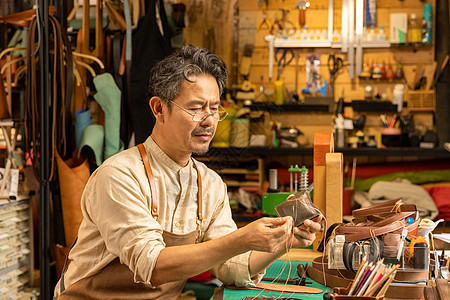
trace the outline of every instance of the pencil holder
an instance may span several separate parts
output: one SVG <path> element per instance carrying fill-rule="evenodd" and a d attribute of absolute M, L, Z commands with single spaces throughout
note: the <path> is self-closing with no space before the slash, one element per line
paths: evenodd
<path fill-rule="evenodd" d="M 383 296 L 378 297 L 368 296 L 362 296 L 348 295 L 350 288 L 350 286 L 346 288 L 338 287 L 333 288 L 332 291 L 333 296 L 332 299 L 335 300 L 352 300 L 350 299 L 359 300 L 383 300 L 386 298 Z"/>
<path fill-rule="evenodd" d="M 382 134 L 381 141 L 383 146 L 388 147 L 399 147 L 401 143 L 401 129 L 399 128 L 384 128 L 382 132 Z"/>

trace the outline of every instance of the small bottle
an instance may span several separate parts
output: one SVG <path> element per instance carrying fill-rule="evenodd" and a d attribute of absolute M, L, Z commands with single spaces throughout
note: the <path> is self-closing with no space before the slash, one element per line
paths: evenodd
<path fill-rule="evenodd" d="M 321 40 L 322 37 L 320 29 L 317 29 L 315 32 L 315 39 L 317 40 Z"/>
<path fill-rule="evenodd" d="M 395 78 L 395 73 L 393 71 L 392 65 L 390 61 L 389 60 L 388 66 L 386 72 L 386 79 L 390 80 Z"/>
<path fill-rule="evenodd" d="M 341 40 L 341 36 L 337 29 L 336 28 L 333 32 L 332 38 L 333 42 L 337 42 Z"/>
<path fill-rule="evenodd" d="M 374 79 L 380 79 L 382 78 L 381 69 L 380 65 L 377 63 L 374 67 L 372 75 L 373 80 Z"/>
<path fill-rule="evenodd" d="M 407 39 L 408 43 L 413 43 L 411 44 L 420 43 L 422 39 L 421 36 L 421 29 L 419 23 L 417 19 L 417 15 L 413 13 L 410 18 L 408 25 Z"/>
<path fill-rule="evenodd" d="M 376 32 L 375 34 L 374 26 L 372 25 L 367 37 L 367 40 L 370 41 L 375 41 L 376 39 Z"/>
<path fill-rule="evenodd" d="M 378 35 L 378 40 L 381 41 L 385 41 L 386 39 L 386 34 L 385 34 L 383 26 L 380 26 L 379 32 Z"/>
<path fill-rule="evenodd" d="M 295 37 L 294 35 L 295 40 L 301 40 L 301 33 L 299 29 L 297 31 L 296 29 Z"/>
<path fill-rule="evenodd" d="M 321 40 L 328 40 L 328 33 L 326 29 L 323 29 L 321 32 Z"/>
<path fill-rule="evenodd" d="M 305 27 L 304 25 L 301 33 L 301 40 L 306 41 L 304 40 L 308 40 L 308 33 L 306 25 Z"/>
<path fill-rule="evenodd" d="M 381 79 L 383 80 L 387 79 L 386 74 L 385 62 L 383 61 L 380 66 L 381 72 Z"/>

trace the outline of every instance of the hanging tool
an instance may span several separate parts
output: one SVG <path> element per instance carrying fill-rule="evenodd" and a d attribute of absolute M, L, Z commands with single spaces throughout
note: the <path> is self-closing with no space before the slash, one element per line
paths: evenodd
<path fill-rule="evenodd" d="M 296 59 L 295 64 L 295 92 L 298 93 L 298 80 L 299 64 L 300 55 L 296 50 L 295 55 L 295 61 Z"/>
<path fill-rule="evenodd" d="M 294 53 L 292 49 L 277 49 L 276 53 L 275 54 L 275 59 L 278 63 L 278 67 L 277 80 L 280 80 L 281 75 L 285 67 L 290 64 L 294 57 Z M 282 51 L 280 57 L 279 55 L 280 51 Z"/>
<path fill-rule="evenodd" d="M 306 1 L 297 1 L 295 6 L 299 11 L 299 24 L 300 28 L 303 28 L 306 22 L 306 18 L 305 15 L 306 9 L 310 6 L 310 2 Z"/>
<path fill-rule="evenodd" d="M 286 38 L 292 33 L 292 35 L 295 31 L 296 26 L 295 26 L 293 22 L 288 19 L 287 16 L 289 12 L 289 10 L 282 8 L 278 9 L 282 12 L 282 16 L 281 21 L 278 21 L 278 25 L 280 30 L 281 28 L 283 35 L 283 37 Z M 289 29 L 288 27 L 289 25 Z"/>
<path fill-rule="evenodd" d="M 263 0 L 258 0 L 258 6 L 261 7 L 262 7 L 263 4 Z M 269 4 L 269 0 L 264 0 L 266 7 L 267 10 Z"/>
<path fill-rule="evenodd" d="M 330 83 L 329 87 L 330 95 L 334 102 L 334 87 L 336 74 L 343 68 L 343 60 L 340 58 L 335 56 L 335 54 L 330 54 L 328 58 L 327 66 L 330 73 Z"/>
<path fill-rule="evenodd" d="M 257 25 L 257 31 L 258 31 L 263 28 L 264 24 L 269 31 L 269 33 L 272 29 L 272 25 L 270 21 L 267 17 L 267 16 L 266 12 L 263 12 L 263 18 Z"/>

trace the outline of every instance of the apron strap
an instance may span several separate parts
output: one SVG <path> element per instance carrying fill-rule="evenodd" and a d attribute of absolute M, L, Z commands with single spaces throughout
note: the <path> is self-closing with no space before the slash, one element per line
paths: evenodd
<path fill-rule="evenodd" d="M 141 155 L 147 175 L 150 186 L 151 193 L 152 199 L 151 198 L 152 203 L 151 205 L 152 207 L 151 212 L 153 217 L 158 216 L 157 198 L 156 187 L 154 180 L 153 174 L 151 169 L 146 151 L 142 143 L 137 146 Z M 202 184 L 200 172 L 196 165 L 194 161 L 193 161 L 195 169 L 196 169 L 198 177 L 198 220 L 201 221 L 203 220 L 202 207 Z"/>
<path fill-rule="evenodd" d="M 70 252 L 76 243 L 78 238 L 77 236 L 73 243 L 69 249 L 69 250 L 65 259 L 65 262 L 62 271 L 60 281 L 60 294 L 65 290 L 64 279 L 64 275 L 68 262 L 69 258 L 68 260 L 69 254 Z"/>
<path fill-rule="evenodd" d="M 138 145 L 137 146 L 141 155 L 147 175 L 150 186 L 151 194 L 151 203 L 152 210 L 151 208 L 151 213 L 153 217 L 158 217 L 157 196 L 156 188 L 153 175 L 145 149 L 142 143 Z"/>

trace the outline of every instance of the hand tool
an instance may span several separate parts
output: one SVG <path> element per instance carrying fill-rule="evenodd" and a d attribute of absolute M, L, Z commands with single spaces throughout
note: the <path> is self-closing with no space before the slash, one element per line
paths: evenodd
<path fill-rule="evenodd" d="M 330 97 L 334 100 L 334 86 L 336 74 L 343 68 L 343 60 L 340 58 L 335 56 L 335 54 L 330 54 L 328 58 L 327 66 L 330 73 L 330 84 L 329 89 L 330 93 Z"/>
<path fill-rule="evenodd" d="M 297 272 L 301 279 L 300 280 L 300 285 L 311 284 L 311 282 L 306 282 L 307 269 L 309 268 L 309 264 L 304 264 L 306 265 L 300 264 L 298 265 L 297 266 Z"/>
<path fill-rule="evenodd" d="M 305 15 L 306 9 L 310 6 L 310 2 L 306 1 L 297 1 L 295 6 L 299 11 L 299 25 L 302 29 L 305 24 Z"/>
<path fill-rule="evenodd" d="M 265 25 L 269 31 L 269 33 L 272 29 L 272 25 L 270 21 L 267 17 L 267 16 L 266 12 L 263 12 L 263 18 L 257 25 L 257 31 L 259 31 Z"/>
<path fill-rule="evenodd" d="M 290 64 L 294 57 L 294 53 L 292 49 L 277 49 L 276 53 L 275 54 L 275 59 L 278 63 L 278 67 L 277 80 L 280 80 L 281 75 L 285 67 Z M 281 56 L 279 56 L 280 51 L 282 51 L 282 52 Z"/>

